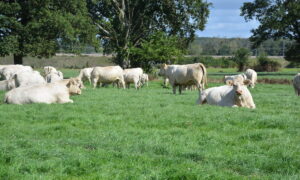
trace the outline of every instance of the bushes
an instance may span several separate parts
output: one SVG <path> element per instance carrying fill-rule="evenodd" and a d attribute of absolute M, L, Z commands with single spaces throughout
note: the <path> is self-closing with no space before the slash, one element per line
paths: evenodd
<path fill-rule="evenodd" d="M 274 72 L 278 71 L 281 67 L 281 64 L 278 62 L 274 60 L 269 59 L 268 57 L 263 55 L 263 56 L 258 57 L 258 63 L 254 68 L 256 71 L 261 72 Z"/>
<path fill-rule="evenodd" d="M 233 60 L 238 66 L 238 71 L 240 72 L 245 70 L 247 65 L 248 65 L 248 60 L 250 55 L 250 51 L 248 49 L 244 48 L 242 48 L 238 49 L 235 53 L 234 58 L 233 56 Z"/>

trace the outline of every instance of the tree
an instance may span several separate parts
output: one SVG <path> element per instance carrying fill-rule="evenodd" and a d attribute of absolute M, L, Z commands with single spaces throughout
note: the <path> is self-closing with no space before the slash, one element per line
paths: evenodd
<path fill-rule="evenodd" d="M 185 47 L 194 39 L 196 29 L 203 30 L 207 21 L 210 3 L 205 2 L 202 0 L 87 0 L 90 14 L 94 22 L 97 26 L 99 30 L 98 34 L 102 41 L 104 48 L 104 52 L 116 52 L 115 62 L 124 67 L 130 66 L 129 55 L 130 55 L 129 46 L 137 47 L 141 44 L 142 39 L 146 39 L 152 34 L 157 31 L 162 31 L 170 35 L 174 35 L 181 38 L 182 46 Z"/>
<path fill-rule="evenodd" d="M 66 1 L 56 0 L 4 0 L 0 2 L 0 56 L 4 56 L 12 54 L 14 55 L 14 64 L 22 64 L 24 56 L 28 55 L 40 57 L 49 57 L 55 54 L 58 49 L 59 44 L 67 44 L 71 50 L 73 46 L 78 46 L 89 43 L 90 44 L 96 45 L 96 38 L 95 28 L 88 14 L 85 1 L 79 0 L 70 0 Z"/>
<path fill-rule="evenodd" d="M 133 66 L 137 67 L 141 67 L 148 72 L 152 69 L 153 65 L 159 63 L 173 63 L 177 60 L 183 55 L 183 51 L 178 43 L 178 38 L 175 36 L 168 36 L 163 32 L 157 32 L 152 35 L 146 40 L 142 40 L 142 41 L 139 47 L 133 47 L 129 48 L 131 62 Z"/>
<path fill-rule="evenodd" d="M 241 16 L 244 16 L 245 20 L 248 21 L 255 19 L 261 23 L 257 29 L 252 30 L 253 35 L 249 38 L 253 42 L 253 46 L 256 47 L 260 45 L 264 41 L 272 38 L 276 39 L 283 38 L 293 40 L 295 40 L 295 44 L 293 47 L 298 49 L 296 51 L 292 50 L 287 52 L 299 52 L 300 50 L 300 14 L 300 4 L 299 0 L 256 0 L 253 2 L 245 2 L 241 8 Z M 291 61 L 300 61 L 300 59 L 290 58 Z"/>
<path fill-rule="evenodd" d="M 248 49 L 244 48 L 241 48 L 237 50 L 233 58 L 234 62 L 238 65 L 238 70 L 239 72 L 244 71 L 246 66 L 248 62 L 248 59 L 250 55 L 250 51 Z"/>

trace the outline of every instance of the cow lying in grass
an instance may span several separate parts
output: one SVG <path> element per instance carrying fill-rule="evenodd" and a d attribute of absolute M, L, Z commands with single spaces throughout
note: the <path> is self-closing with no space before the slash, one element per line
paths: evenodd
<path fill-rule="evenodd" d="M 58 81 L 63 80 L 63 76 L 61 72 L 59 71 L 55 72 L 52 72 L 46 75 L 45 79 L 47 83 L 52 83 Z"/>
<path fill-rule="evenodd" d="M 199 98 L 197 101 L 198 104 L 204 104 L 206 103 L 212 105 L 224 106 L 235 107 L 244 107 L 254 109 L 256 108 L 255 104 L 254 104 L 252 96 L 250 92 L 247 88 L 247 86 L 252 82 L 249 80 L 244 80 L 243 82 L 228 80 L 224 86 L 214 87 L 207 89 L 203 91 L 199 94 Z"/>
<path fill-rule="evenodd" d="M 10 104 L 21 104 L 40 103 L 44 103 L 48 104 L 55 103 L 73 103 L 73 100 L 70 99 L 70 95 L 79 94 L 81 94 L 81 91 L 77 83 L 74 79 L 70 79 L 68 83 L 67 84 L 56 82 L 58 83 L 51 83 L 31 86 L 21 87 L 13 89 L 5 94 L 5 97 L 4 102 Z"/>

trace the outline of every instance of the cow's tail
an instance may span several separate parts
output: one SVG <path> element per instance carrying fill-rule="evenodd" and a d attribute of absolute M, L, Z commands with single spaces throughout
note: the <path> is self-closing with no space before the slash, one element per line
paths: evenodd
<path fill-rule="evenodd" d="M 206 85 L 207 87 L 207 71 L 205 66 L 203 65 L 205 64 L 199 63 L 201 70 L 202 68 L 203 76 L 203 80 L 202 78 L 203 85 Z M 204 87 L 203 88 L 204 90 Z"/>

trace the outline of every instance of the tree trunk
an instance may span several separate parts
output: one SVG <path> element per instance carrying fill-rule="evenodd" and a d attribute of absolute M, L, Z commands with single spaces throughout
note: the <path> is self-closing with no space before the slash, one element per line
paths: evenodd
<path fill-rule="evenodd" d="M 14 54 L 14 64 L 23 64 L 23 56 L 21 55 Z"/>
<path fill-rule="evenodd" d="M 126 68 L 127 68 L 131 67 L 130 60 L 128 58 L 129 56 L 128 49 L 124 48 L 120 49 L 117 51 L 116 60 L 115 58 L 115 63 L 119 65 L 120 66 L 125 69 Z"/>

